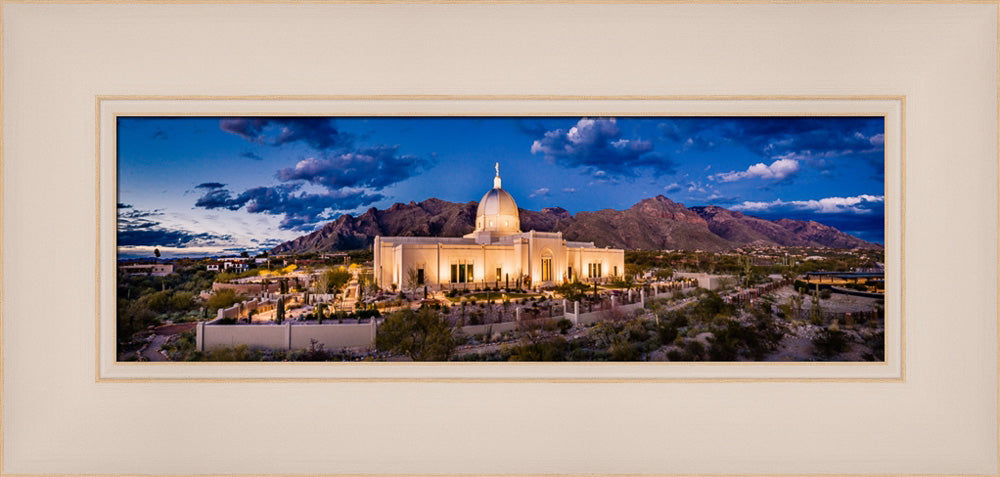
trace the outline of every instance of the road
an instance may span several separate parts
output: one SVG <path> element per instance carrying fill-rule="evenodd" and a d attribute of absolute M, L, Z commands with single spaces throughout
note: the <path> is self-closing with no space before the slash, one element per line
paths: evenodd
<path fill-rule="evenodd" d="M 161 353 L 159 351 L 162 345 L 166 342 L 170 335 L 166 335 L 156 334 L 147 346 L 143 350 L 141 354 L 144 361 L 168 361 L 168 359 Z"/>
<path fill-rule="evenodd" d="M 182 323 L 162 326 L 154 330 L 153 338 L 141 352 L 142 361 L 170 361 L 163 353 L 160 353 L 160 349 L 165 342 L 172 336 L 195 328 L 196 323 Z"/>

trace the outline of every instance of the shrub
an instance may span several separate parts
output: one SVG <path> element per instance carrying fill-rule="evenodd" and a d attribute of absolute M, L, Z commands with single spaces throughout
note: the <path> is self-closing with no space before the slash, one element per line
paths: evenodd
<path fill-rule="evenodd" d="M 691 340 L 686 342 L 685 346 L 685 350 L 689 356 L 691 360 L 701 360 L 703 356 L 705 351 L 704 346 L 700 341 L 695 340 Z"/>
<path fill-rule="evenodd" d="M 232 289 L 224 289 L 215 291 L 212 295 L 206 302 L 206 306 L 213 311 L 222 308 L 226 308 L 230 307 L 236 303 L 242 301 L 245 297 L 236 293 L 236 291 Z"/>
<path fill-rule="evenodd" d="M 669 322 L 661 322 L 657 329 L 657 333 L 659 341 L 664 344 L 672 343 L 678 336 L 678 328 Z"/>
<path fill-rule="evenodd" d="M 573 324 L 570 320 L 564 318 L 559 320 L 556 324 L 559 329 L 561 334 L 567 334 L 568 330 L 572 328 Z"/>
<path fill-rule="evenodd" d="M 824 358 L 830 358 L 838 354 L 849 350 L 850 346 L 847 340 L 846 333 L 838 329 L 831 327 L 821 329 L 814 338 L 812 342 L 817 355 Z"/>

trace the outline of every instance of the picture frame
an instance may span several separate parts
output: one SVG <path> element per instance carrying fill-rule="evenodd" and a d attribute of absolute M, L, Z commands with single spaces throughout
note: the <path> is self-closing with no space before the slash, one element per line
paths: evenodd
<path fill-rule="evenodd" d="M 380 3 L 233 4 L 40 3 L 1 2 L 4 45 L 3 106 L 2 364 L 0 474 L 270 474 L 297 475 L 389 474 L 703 474 L 998 475 L 997 378 L 997 3 L 861 4 L 790 3 L 728 4 L 621 3 L 518 4 Z M 816 373 L 750 376 L 732 372 L 645 376 L 614 371 L 605 377 L 529 375 L 503 367 L 497 376 L 435 374 L 436 364 L 423 376 L 324 375 L 307 366 L 285 374 L 212 364 L 178 374 L 166 366 L 135 371 L 101 361 L 101 316 L 109 311 L 101 280 L 107 277 L 106 202 L 108 138 L 99 127 L 116 105 L 159 101 L 159 110 L 211 103 L 214 113 L 253 114 L 270 102 L 304 111 L 335 100 L 371 109 L 396 101 L 392 114 L 405 114 L 406 100 L 440 101 L 452 109 L 463 100 L 523 103 L 544 98 L 580 103 L 601 98 L 649 105 L 659 100 L 704 104 L 759 100 L 772 114 L 778 101 L 833 103 L 867 98 L 899 105 L 900 308 L 898 369 L 873 377 Z M 587 55 L 566 50 L 565 38 L 583 38 L 597 25 L 629 51 L 589 38 Z M 643 55 L 638 45 L 671 45 L 696 37 L 697 45 Z M 337 51 L 320 47 L 350 38 L 369 40 Z M 834 45 L 857 46 L 863 38 L 868 49 L 832 50 Z M 657 80 L 635 74 L 649 67 Z M 529 43 L 540 57 L 522 55 Z M 587 70 L 587 78 L 564 75 Z M 261 57 L 271 68 L 258 72 Z M 410 72 L 404 82 L 393 71 Z"/>

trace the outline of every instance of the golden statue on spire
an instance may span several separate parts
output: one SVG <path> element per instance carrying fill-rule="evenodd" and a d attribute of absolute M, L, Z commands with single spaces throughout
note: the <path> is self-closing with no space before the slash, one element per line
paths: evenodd
<path fill-rule="evenodd" d="M 494 188 L 497 189 L 501 188 L 501 182 L 499 174 L 499 162 L 495 163 L 496 175 L 494 179 Z"/>

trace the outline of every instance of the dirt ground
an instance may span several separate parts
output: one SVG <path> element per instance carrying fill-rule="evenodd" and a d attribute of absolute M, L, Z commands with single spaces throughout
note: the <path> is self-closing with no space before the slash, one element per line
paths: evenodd
<path fill-rule="evenodd" d="M 789 324 L 789 333 L 782 340 L 777 351 L 767 357 L 765 361 L 800 361 L 814 359 L 812 340 L 821 328 L 807 323 Z M 875 298 L 863 297 L 834 293 L 827 299 L 821 299 L 820 306 L 824 312 L 835 313 L 852 313 L 862 311 L 871 311 L 875 309 L 879 300 Z M 865 334 L 872 330 L 844 328 L 851 340 L 850 350 L 835 357 L 836 361 L 862 361 L 865 354 L 873 351 L 863 344 Z M 790 297 L 795 293 L 790 286 L 776 291 L 774 295 L 778 304 L 787 303 Z M 811 310 L 811 297 L 804 297 L 802 310 Z"/>
<path fill-rule="evenodd" d="M 875 309 L 878 299 L 873 298 L 833 293 L 829 299 L 821 299 L 820 304 L 823 311 L 835 313 L 842 313 L 862 311 L 870 311 Z M 779 304 L 783 304 L 787 302 L 792 295 L 796 293 L 791 287 L 785 287 L 774 292 L 774 296 Z M 803 309 L 808 311 L 811 307 L 811 296 L 804 296 L 803 303 Z"/>

